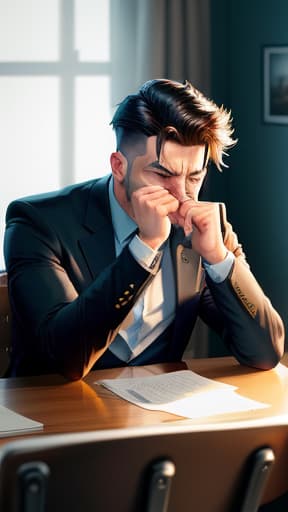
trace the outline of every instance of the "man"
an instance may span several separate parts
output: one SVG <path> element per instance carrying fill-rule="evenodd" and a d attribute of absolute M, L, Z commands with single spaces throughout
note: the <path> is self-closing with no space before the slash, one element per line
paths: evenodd
<path fill-rule="evenodd" d="M 10 375 L 25 375 L 58 372 L 73 380 L 81 378 L 91 369 L 125 365 L 136 365 L 181 359 L 198 315 L 221 335 L 240 363 L 266 370 L 276 365 L 283 353 L 284 335 L 282 321 L 250 271 L 240 244 L 226 218 L 225 205 L 198 201 L 198 195 L 207 173 L 208 160 L 212 160 L 220 170 L 224 152 L 235 144 L 229 113 L 206 98 L 188 82 L 183 84 L 166 80 L 153 80 L 144 84 L 137 94 L 129 96 L 119 105 L 112 121 L 116 134 L 117 150 L 111 154 L 112 175 L 83 184 L 74 185 L 61 191 L 15 201 L 8 206 L 6 232 L 4 245 L 14 326 Z"/>

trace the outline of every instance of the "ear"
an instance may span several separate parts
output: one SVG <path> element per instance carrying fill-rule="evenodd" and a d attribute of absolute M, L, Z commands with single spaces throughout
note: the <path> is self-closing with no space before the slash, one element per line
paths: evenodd
<path fill-rule="evenodd" d="M 126 175 L 128 164 L 126 157 L 119 151 L 115 152 L 113 152 L 110 157 L 110 161 L 112 172 L 114 179 L 120 183 L 124 181 Z"/>

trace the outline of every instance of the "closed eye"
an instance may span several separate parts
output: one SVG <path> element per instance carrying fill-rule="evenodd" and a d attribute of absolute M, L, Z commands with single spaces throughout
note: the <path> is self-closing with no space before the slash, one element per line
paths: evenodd
<path fill-rule="evenodd" d="M 161 172 L 156 172 L 157 175 L 164 179 L 172 178 L 171 177 L 171 176 L 166 174 L 162 174 Z"/>
<path fill-rule="evenodd" d="M 173 175 L 166 173 L 160 170 L 154 169 L 148 169 L 150 168 L 146 169 L 145 170 L 154 174 L 160 177 L 165 179 L 170 178 L 173 176 Z"/>
<path fill-rule="evenodd" d="M 207 171 L 206 167 L 205 169 L 201 170 L 201 172 L 194 173 L 189 176 L 188 178 L 189 182 L 196 184 L 201 183 L 203 180 L 207 172 Z"/>
<path fill-rule="evenodd" d="M 200 177 L 190 176 L 188 179 L 190 183 L 192 183 L 196 184 L 201 183 L 202 179 L 203 181 L 203 176 Z"/>

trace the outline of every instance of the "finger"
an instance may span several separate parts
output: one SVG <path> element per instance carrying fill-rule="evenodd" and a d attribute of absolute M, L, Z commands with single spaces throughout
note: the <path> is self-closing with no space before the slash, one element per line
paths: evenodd
<path fill-rule="evenodd" d="M 215 210 L 213 207 L 211 210 L 210 206 L 206 206 L 208 207 L 203 207 L 199 208 L 195 207 L 190 207 L 188 210 L 184 211 L 182 209 L 181 213 L 185 220 L 188 216 L 188 218 L 192 218 L 192 223 L 196 225 L 197 225 L 205 220 L 215 223 L 216 220 L 216 223 L 218 218 L 215 214 Z"/>
<path fill-rule="evenodd" d="M 134 203 L 136 197 L 136 203 L 140 204 L 145 207 L 145 205 L 149 206 L 151 209 L 159 204 L 164 205 L 171 205 L 173 210 L 178 209 L 179 205 L 179 201 L 165 189 L 161 189 L 153 192 L 147 193 L 138 194 L 137 197 L 135 194 Z"/>
<path fill-rule="evenodd" d="M 168 196 L 157 200 L 148 200 L 147 203 L 150 209 L 153 209 L 162 216 L 165 216 L 178 210 L 178 206 L 179 204 L 177 200 L 172 196 Z"/>
<path fill-rule="evenodd" d="M 183 228 L 186 236 L 193 231 L 193 226 L 201 232 L 205 232 L 211 226 L 215 227 L 216 224 L 218 224 L 218 219 L 215 215 L 215 208 L 208 204 L 200 206 L 202 207 L 200 208 L 197 206 L 191 206 L 187 211 L 183 210 L 181 212 L 184 218 L 183 221 Z"/>
<path fill-rule="evenodd" d="M 211 203 L 197 202 L 193 200 L 188 200 L 183 203 L 180 204 L 179 210 L 181 215 L 185 216 L 188 211 L 193 210 L 193 214 L 197 214 L 200 211 L 209 209 Z"/>
<path fill-rule="evenodd" d="M 184 222 L 184 227 L 183 227 L 185 235 L 186 236 L 187 236 L 193 232 L 193 228 L 192 217 L 186 215 Z"/>
<path fill-rule="evenodd" d="M 160 194 L 165 194 L 165 195 L 169 193 L 166 189 L 160 186 L 144 186 L 146 187 L 141 187 L 136 190 L 132 193 L 132 197 L 139 197 L 148 195 L 157 194 L 162 195 Z"/>

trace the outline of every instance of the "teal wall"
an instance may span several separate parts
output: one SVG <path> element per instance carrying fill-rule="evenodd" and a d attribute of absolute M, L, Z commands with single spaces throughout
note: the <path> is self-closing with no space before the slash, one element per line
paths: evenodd
<path fill-rule="evenodd" d="M 212 77 L 211 98 L 232 110 L 236 136 L 239 140 L 237 146 L 231 150 L 230 156 L 226 161 L 230 166 L 221 174 L 212 168 L 209 190 L 212 199 L 226 201 L 230 220 L 242 243 L 253 272 L 284 320 L 287 332 L 288 320 L 288 125 L 265 124 L 263 120 L 262 97 L 263 78 L 262 53 L 264 45 L 288 45 L 288 0 L 211 0 L 211 15 L 212 35 L 211 39 L 212 63 Z"/>

